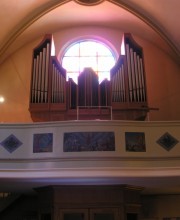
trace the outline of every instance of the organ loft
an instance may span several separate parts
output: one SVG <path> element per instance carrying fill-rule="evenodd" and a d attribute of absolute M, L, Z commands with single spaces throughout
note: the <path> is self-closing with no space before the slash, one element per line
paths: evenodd
<path fill-rule="evenodd" d="M 52 35 L 46 35 L 40 44 L 33 50 L 32 71 L 30 99 L 29 109 L 33 121 L 37 122 L 44 121 L 80 120 L 93 120 L 97 119 L 104 120 L 145 120 L 149 111 L 152 109 L 148 107 L 147 99 L 144 61 L 143 54 L 143 50 L 135 41 L 129 32 L 123 35 L 122 45 L 124 49 L 124 53 L 120 55 L 114 67 L 110 71 L 110 80 L 105 79 L 100 83 L 96 72 L 94 72 L 92 68 L 85 68 L 82 73 L 78 77 L 78 81 L 76 84 L 72 79 L 66 80 L 66 70 L 61 65 L 55 56 L 52 55 L 53 43 L 53 39 Z"/>

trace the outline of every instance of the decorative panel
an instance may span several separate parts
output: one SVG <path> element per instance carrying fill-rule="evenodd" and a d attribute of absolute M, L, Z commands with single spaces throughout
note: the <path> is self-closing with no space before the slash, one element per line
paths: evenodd
<path fill-rule="evenodd" d="M 165 150 L 170 151 L 179 141 L 170 134 L 167 132 L 161 136 L 157 141 L 157 143 L 165 149 Z"/>
<path fill-rule="evenodd" d="M 146 151 L 145 138 L 145 133 L 143 132 L 125 132 L 126 149 L 126 151 L 135 152 L 144 152 Z"/>
<path fill-rule="evenodd" d="M 64 133 L 64 152 L 70 152 L 89 151 L 115 151 L 115 137 L 114 132 L 72 132 L 68 133 Z"/>
<path fill-rule="evenodd" d="M 43 133 L 41 134 L 34 134 L 33 139 L 33 153 L 48 152 L 52 152 L 53 144 L 53 134 L 51 133 Z"/>
<path fill-rule="evenodd" d="M 14 152 L 14 151 L 22 145 L 22 142 L 14 135 L 12 134 L 6 138 L 2 143 L 1 141 L 1 145 L 10 153 Z"/>

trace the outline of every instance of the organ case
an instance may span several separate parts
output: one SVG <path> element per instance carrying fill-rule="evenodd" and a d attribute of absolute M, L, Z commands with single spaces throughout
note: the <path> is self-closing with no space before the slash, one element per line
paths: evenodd
<path fill-rule="evenodd" d="M 105 79 L 99 85 L 98 76 L 91 68 L 85 68 L 83 72 L 79 75 L 77 85 L 72 79 L 66 80 L 66 71 L 60 64 L 53 52 L 54 45 L 52 35 L 46 35 L 42 42 L 34 49 L 33 53 L 31 86 L 29 110 L 33 121 L 75 120 L 79 119 L 78 114 L 81 116 L 81 119 L 99 119 L 132 120 L 145 120 L 148 112 L 150 109 L 148 106 L 147 99 L 145 74 L 143 50 L 135 41 L 130 34 L 124 34 L 122 45 L 124 49 L 114 67 L 110 71 L 110 81 Z"/>

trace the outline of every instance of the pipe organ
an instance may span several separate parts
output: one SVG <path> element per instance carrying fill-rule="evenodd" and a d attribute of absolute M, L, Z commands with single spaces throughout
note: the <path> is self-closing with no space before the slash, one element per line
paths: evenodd
<path fill-rule="evenodd" d="M 50 39 L 47 38 L 38 48 L 34 50 L 33 65 L 33 69 L 31 91 L 31 103 L 48 103 L 48 73 L 50 49 Z"/>
<path fill-rule="evenodd" d="M 57 59 L 54 55 L 54 50 L 53 52 L 54 47 L 52 35 L 46 35 L 42 42 L 35 48 L 33 52 L 32 73 L 31 86 L 30 99 L 30 103 L 29 108 L 33 121 L 47 121 L 56 120 L 56 115 L 59 111 L 63 113 L 66 108 L 66 70 L 62 68 Z M 51 114 L 52 111 L 56 114 Z"/>
<path fill-rule="evenodd" d="M 122 44 L 122 48 L 124 48 L 124 54 L 121 54 L 116 64 L 111 70 L 112 97 L 112 109 L 114 109 L 114 118 L 128 119 L 132 120 L 136 119 L 137 120 L 145 120 L 147 113 L 150 109 L 148 108 L 146 91 L 145 72 L 143 56 L 143 51 L 141 47 L 136 43 L 130 34 L 124 34 Z"/>
<path fill-rule="evenodd" d="M 98 76 L 91 68 L 85 68 L 83 72 L 79 75 L 77 85 L 72 79 L 66 80 L 66 70 L 61 65 L 53 53 L 53 49 L 54 47 L 52 35 L 46 35 L 42 42 L 33 50 L 32 73 L 29 110 L 33 121 L 73 120 L 77 118 L 77 113 L 79 115 L 78 119 L 103 119 L 132 120 L 144 120 L 149 110 L 147 102 L 145 72 L 142 48 L 136 43 L 130 34 L 124 34 L 122 43 L 124 49 L 124 53 L 120 55 L 118 60 L 110 72 L 110 81 L 106 80 L 102 81 L 99 85 Z"/>
<path fill-rule="evenodd" d="M 134 41 L 133 45 L 128 38 L 125 41 L 126 55 L 127 53 L 126 59 L 127 57 L 127 68 L 128 76 L 129 94 L 129 98 L 130 102 L 146 102 L 146 98 L 145 81 L 144 77 L 145 77 L 144 67 L 143 64 L 142 49 L 138 48 L 137 47 Z"/>

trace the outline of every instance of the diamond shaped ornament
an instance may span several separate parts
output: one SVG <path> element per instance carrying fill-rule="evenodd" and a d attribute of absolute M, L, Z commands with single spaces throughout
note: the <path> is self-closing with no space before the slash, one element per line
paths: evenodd
<path fill-rule="evenodd" d="M 158 144 L 168 151 L 170 151 L 179 141 L 167 132 L 165 134 L 160 137 L 157 141 Z"/>
<path fill-rule="evenodd" d="M 12 134 L 6 138 L 2 143 L 1 141 L 1 145 L 10 153 L 14 152 L 14 151 L 22 145 L 22 142 L 14 135 Z"/>

